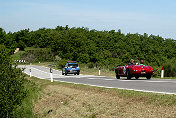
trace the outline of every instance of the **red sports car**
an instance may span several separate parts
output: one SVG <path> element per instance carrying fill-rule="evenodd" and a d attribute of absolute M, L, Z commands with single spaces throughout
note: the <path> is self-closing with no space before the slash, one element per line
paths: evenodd
<path fill-rule="evenodd" d="M 130 78 L 135 77 L 137 79 L 140 77 L 147 77 L 145 78 L 150 79 L 152 74 L 153 74 L 154 71 L 152 67 L 148 66 L 140 65 L 128 65 L 124 66 L 120 66 L 115 69 L 116 77 L 118 79 L 120 79 L 120 76 L 126 76 L 127 78 L 128 79 L 132 79 Z"/>

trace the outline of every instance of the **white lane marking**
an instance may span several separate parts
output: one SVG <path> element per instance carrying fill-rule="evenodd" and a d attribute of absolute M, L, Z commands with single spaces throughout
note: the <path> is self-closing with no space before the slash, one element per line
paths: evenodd
<path fill-rule="evenodd" d="M 163 94 L 176 95 L 176 93 L 164 92 L 154 91 L 142 90 L 136 89 L 122 88 L 114 87 L 104 86 L 89 84 L 80 83 L 72 82 L 63 81 L 57 80 L 53 80 L 56 81 L 69 83 L 78 84 L 86 85 L 99 87 L 108 88 L 114 88 L 126 90 L 131 90 L 135 91 L 144 92 L 156 93 Z M 47 79 L 45 78 L 41 78 L 43 77 L 34 76 L 41 79 Z M 23 72 L 25 73 L 29 75 L 27 72 Z M 48 78 L 47 80 L 49 80 Z"/>
<path fill-rule="evenodd" d="M 47 79 L 48 78 L 43 78 L 38 76 L 32 75 L 33 76 L 37 78 L 43 79 Z M 28 75 L 30 75 L 26 72 L 23 72 Z"/>
<path fill-rule="evenodd" d="M 78 78 L 85 77 L 87 80 L 88 78 L 87 77 L 99 77 L 94 79 L 100 79 L 106 76 L 102 76 L 88 75 L 84 75 L 80 74 L 79 76 L 67 76 L 61 75 L 61 71 L 53 69 L 54 70 L 59 72 L 59 74 L 54 74 L 53 72 L 53 76 L 58 76 L 59 78 L 62 77 L 67 78 L 71 77 Z M 31 66 L 31 68 L 32 68 L 43 73 L 50 74 L 50 72 L 43 71 L 35 67 L 35 65 Z M 26 65 L 25 67 L 25 71 L 26 70 L 30 68 L 30 65 Z M 43 66 L 42 66 L 40 66 L 48 69 L 50 68 Z"/>
<path fill-rule="evenodd" d="M 85 78 L 88 79 L 94 80 L 99 79 L 104 80 L 100 78 Z"/>
<path fill-rule="evenodd" d="M 148 82 L 152 82 L 150 83 L 154 82 L 158 83 L 156 82 L 160 83 L 158 82 L 165 83 L 176 83 L 176 82 L 172 81 L 145 81 Z"/>
<path fill-rule="evenodd" d="M 176 83 L 176 82 L 172 81 L 146 81 L 144 82 L 156 83 Z"/>
<path fill-rule="evenodd" d="M 85 75 L 73 76 L 66 76 L 58 74 L 53 74 L 53 75 L 58 77 L 58 78 L 62 77 L 63 78 L 68 78 L 72 77 L 77 78 L 85 77 L 88 79 L 90 78 L 87 78 L 88 77 L 96 77 L 98 76 L 91 75 L 87 75 L 89 76 Z M 33 67 L 30 68 L 32 68 L 43 73 L 50 74 L 49 72 L 46 72 Z M 100 78 L 93 78 L 96 79 L 102 79 Z M 104 76 L 99 76 L 102 77 Z M 47 68 L 47 67 L 46 66 L 46 68 Z"/>
<path fill-rule="evenodd" d="M 114 79 L 102 79 L 100 78 L 105 76 L 101 76 L 87 75 L 89 76 L 85 75 L 81 75 L 79 76 L 73 76 L 73 77 L 77 78 L 86 77 L 87 80 L 88 79 L 93 79 L 91 80 L 96 79 L 107 80 L 111 81 L 112 80 L 116 80 Z M 137 82 L 144 82 L 157 83 L 176 83 L 176 82 L 170 81 L 152 81 L 142 80 L 138 81 L 132 80 L 117 80 L 120 81 L 124 81 Z M 66 76 L 58 74 L 53 74 L 54 76 L 63 77 L 67 78 L 72 77 L 72 76 Z M 51 74 L 48 72 L 46 72 L 33 67 L 30 67 L 38 71 L 48 74 Z M 99 78 L 87 78 L 88 77 L 101 77 Z M 44 68 L 48 68 L 48 69 L 50 68 L 46 67 Z"/>
<path fill-rule="evenodd" d="M 123 81 L 136 82 L 144 82 L 157 83 L 176 83 L 176 82 L 172 81 L 161 81 L 157 80 L 159 81 L 155 81 L 143 80 L 117 80 L 119 81 Z"/>
<path fill-rule="evenodd" d="M 38 71 L 48 74 L 50 74 L 50 72 L 46 72 L 33 67 L 30 67 Z M 58 74 L 52 74 L 55 75 L 60 75 Z"/>
<path fill-rule="evenodd" d="M 119 80 L 118 78 L 118 81 L 128 81 L 137 82 L 134 80 Z M 144 80 L 139 80 L 142 81 Z M 139 82 L 139 81 L 138 80 L 138 82 Z"/>
<path fill-rule="evenodd" d="M 114 87 L 104 86 L 89 84 L 79 83 L 73 82 L 69 82 L 65 81 L 55 80 L 56 81 L 62 82 L 75 84 L 79 84 L 86 85 L 99 87 L 108 88 L 115 88 L 125 90 L 137 91 L 142 92 L 153 93 L 166 94 L 172 95 L 176 95 L 176 93 L 164 92 L 155 91 L 143 90 L 136 89 L 122 88 Z"/>
<path fill-rule="evenodd" d="M 76 76 L 76 78 L 81 78 L 81 76 Z"/>
<path fill-rule="evenodd" d="M 120 81 L 124 81 L 137 82 L 144 82 L 157 83 L 163 83 L 161 82 L 166 83 L 176 83 L 176 82 L 168 81 L 152 81 L 142 80 L 138 81 L 132 80 L 118 80 Z M 71 77 L 79 78 L 84 77 L 88 77 L 86 75 L 76 76 L 66 76 L 58 74 L 52 74 L 55 76 L 68 78 Z M 108 79 L 94 78 L 87 78 L 85 79 L 90 79 L 94 80 L 95 79 L 108 80 L 109 81 L 114 80 L 116 79 Z M 33 67 L 30 67 L 41 72 L 48 74 L 51 74 L 48 72 L 46 72 Z M 105 77 L 103 76 L 99 76 L 89 75 L 89 77 Z M 46 66 L 46 68 L 47 68 L 47 67 Z"/>
<path fill-rule="evenodd" d="M 59 77 L 63 77 L 67 78 L 72 77 L 79 78 L 84 77 L 88 78 L 87 77 L 105 77 L 103 76 L 88 75 L 82 75 L 82 74 L 78 76 L 69 76 L 59 75 L 62 73 L 59 71 L 57 71 L 61 73 L 59 74 L 52 74 L 54 75 L 58 75 Z M 41 72 L 48 74 L 51 74 L 48 72 L 46 72 L 36 68 L 32 67 L 30 67 Z M 45 68 L 47 68 L 46 66 Z M 98 78 L 96 78 L 96 79 L 97 79 Z M 99 78 L 99 79 L 100 79 L 101 78 Z"/>
<path fill-rule="evenodd" d="M 117 80 L 115 79 L 103 79 L 109 81 L 113 80 Z"/>

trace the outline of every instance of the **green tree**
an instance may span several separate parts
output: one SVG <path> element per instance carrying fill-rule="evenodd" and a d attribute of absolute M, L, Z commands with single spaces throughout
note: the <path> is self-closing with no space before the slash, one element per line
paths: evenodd
<path fill-rule="evenodd" d="M 6 47 L 2 45 L 0 45 L 0 110 L 0 117 L 11 117 L 14 115 L 12 114 L 13 110 L 18 106 L 16 105 L 20 105 L 25 96 L 25 92 L 23 87 L 24 77 L 20 69 L 18 69 L 15 67 L 13 67 L 11 63 L 8 49 L 4 48 Z"/>

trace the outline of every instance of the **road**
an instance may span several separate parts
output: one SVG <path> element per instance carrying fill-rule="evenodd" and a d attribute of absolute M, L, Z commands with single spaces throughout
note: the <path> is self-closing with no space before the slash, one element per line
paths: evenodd
<path fill-rule="evenodd" d="M 54 81 L 57 81 L 70 83 L 87 85 L 101 87 L 110 88 L 114 88 L 130 90 L 138 91 L 149 92 L 165 94 L 175 94 L 176 96 L 176 80 L 166 79 L 154 79 L 148 80 L 144 79 L 134 80 L 136 79 L 128 80 L 125 77 L 119 80 L 114 77 L 97 76 L 93 75 L 69 75 L 65 76 L 61 74 L 61 71 L 55 70 L 53 70 L 53 75 Z M 31 69 L 32 76 L 34 76 L 41 79 L 50 79 L 50 72 L 49 68 L 42 66 L 31 65 Z M 27 66 L 21 65 L 19 65 L 19 68 L 25 68 L 23 72 L 29 75 L 30 71 L 29 72 L 30 66 L 30 65 L 25 65 Z"/>

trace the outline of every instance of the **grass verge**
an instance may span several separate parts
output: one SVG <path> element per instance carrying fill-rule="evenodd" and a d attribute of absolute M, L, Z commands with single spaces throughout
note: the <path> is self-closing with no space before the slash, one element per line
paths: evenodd
<path fill-rule="evenodd" d="M 33 80 L 36 79 L 32 77 L 31 79 L 30 77 L 26 75 L 26 79 L 24 83 L 24 87 L 26 91 L 26 96 L 22 102 L 23 103 L 18 106 L 17 107 L 13 112 L 13 116 L 17 118 L 36 118 L 36 117 L 33 112 L 32 110 L 36 101 L 38 100 L 38 92 L 42 89 L 35 84 L 37 84 L 36 81 Z"/>
<path fill-rule="evenodd" d="M 56 82 L 50 83 L 50 80 L 43 80 L 32 77 L 29 81 L 34 84 L 27 85 L 37 89 L 31 92 L 27 101 L 23 103 L 24 108 L 31 105 L 28 109 L 33 108 L 33 112 L 34 116 L 30 115 L 32 112 L 28 113 L 29 110 L 25 111 L 25 109 L 20 113 L 26 114 L 33 117 L 46 118 L 50 117 L 54 118 L 61 117 L 77 117 L 75 118 L 84 117 L 88 117 L 92 118 L 101 117 L 124 117 L 129 118 L 133 117 L 137 118 L 141 118 L 141 117 L 145 118 L 152 117 L 150 118 L 163 117 L 176 117 L 176 95 L 166 95 L 150 93 L 138 92 L 125 90 L 111 89 L 102 88 L 83 85 L 78 85 L 66 83 Z"/>

